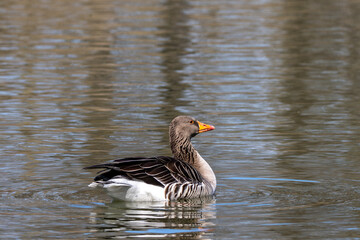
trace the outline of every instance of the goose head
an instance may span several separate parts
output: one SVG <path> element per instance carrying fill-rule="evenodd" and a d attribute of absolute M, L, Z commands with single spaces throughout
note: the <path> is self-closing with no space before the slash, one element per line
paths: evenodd
<path fill-rule="evenodd" d="M 181 138 L 179 139 L 186 139 L 190 140 L 193 137 L 200 133 L 212 130 L 216 129 L 215 128 L 215 127 L 211 125 L 205 124 L 199 121 L 192 117 L 188 116 L 178 116 L 171 121 L 169 129 L 170 139 L 173 140 Z"/>

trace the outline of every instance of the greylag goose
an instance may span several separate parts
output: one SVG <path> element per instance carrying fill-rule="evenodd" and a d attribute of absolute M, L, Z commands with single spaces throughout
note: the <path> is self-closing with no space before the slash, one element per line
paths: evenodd
<path fill-rule="evenodd" d="M 215 129 L 215 127 L 207 124 L 202 123 L 189 116 L 178 116 L 171 121 L 169 128 L 170 146 L 174 157 L 168 157 L 162 156 L 146 158 L 138 157 L 118 159 L 108 163 L 86 167 L 85 169 L 104 169 L 94 178 L 94 182 L 89 185 L 89 187 L 95 187 L 99 186 L 108 190 L 109 195 L 117 199 L 128 201 L 161 201 L 193 198 L 211 195 L 215 194 L 216 184 L 216 178 L 214 173 L 210 166 L 200 155 L 195 149 L 191 142 L 191 138 L 200 133 Z"/>

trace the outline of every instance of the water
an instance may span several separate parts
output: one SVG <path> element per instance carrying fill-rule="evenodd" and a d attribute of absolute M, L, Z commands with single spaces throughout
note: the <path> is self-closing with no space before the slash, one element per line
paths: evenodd
<path fill-rule="evenodd" d="M 114 238 L 139 239 L 354 239 L 360 238 L 360 174 L 359 47 L 360 39 L 359 18 L 360 4 L 355 1 L 214 1 L 156 1 L 84 1 L 25 1 L 17 0 L 0 2 L 0 155 L 0 235 L 2 239 L 110 239 Z M 181 114 L 193 115 L 201 121 L 216 126 L 216 130 L 196 136 L 193 141 L 198 150 L 214 169 L 218 182 L 216 198 L 166 203 L 130 203 L 114 202 L 104 192 L 87 188 L 95 172 L 81 168 L 121 157 L 169 155 L 167 125 L 173 117 Z"/>

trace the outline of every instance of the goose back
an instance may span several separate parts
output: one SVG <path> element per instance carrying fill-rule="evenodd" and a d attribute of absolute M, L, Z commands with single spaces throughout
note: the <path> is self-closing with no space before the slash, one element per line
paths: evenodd
<path fill-rule="evenodd" d="M 103 168 L 94 179 L 95 182 L 100 182 L 104 184 L 111 183 L 116 178 L 120 177 L 135 181 L 142 181 L 148 184 L 165 188 L 165 194 L 167 199 L 173 199 L 182 198 L 182 195 L 187 195 L 185 197 L 190 194 L 192 188 L 191 186 L 201 187 L 204 180 L 197 170 L 189 164 L 171 157 L 161 156 L 156 157 L 146 158 L 139 157 L 133 158 L 126 158 L 115 160 L 113 162 L 86 167 L 86 169 L 94 169 Z M 188 186 L 188 190 L 184 192 L 184 186 Z M 175 193 L 171 195 L 170 191 Z M 179 186 L 183 186 L 182 190 Z"/>

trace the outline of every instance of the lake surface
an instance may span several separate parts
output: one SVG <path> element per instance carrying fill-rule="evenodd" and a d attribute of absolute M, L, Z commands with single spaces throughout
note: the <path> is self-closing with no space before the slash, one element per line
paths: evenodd
<path fill-rule="evenodd" d="M 41 0 L 1 0 L 0 8 L 0 239 L 291 239 L 360 239 L 360 2 L 351 0 L 290 1 L 272 0 L 239 1 L 199 0 L 100 1 L 86 0 L 69 1 Z M 193 139 L 194 145 L 215 171 L 218 183 L 216 198 L 164 203 L 136 203 L 114 202 L 104 191 L 87 188 L 96 173 L 83 167 L 123 157 L 138 156 L 171 155 L 168 145 L 168 124 L 176 115 L 190 115 L 205 123 L 216 125 L 216 130 L 202 134 Z"/>

